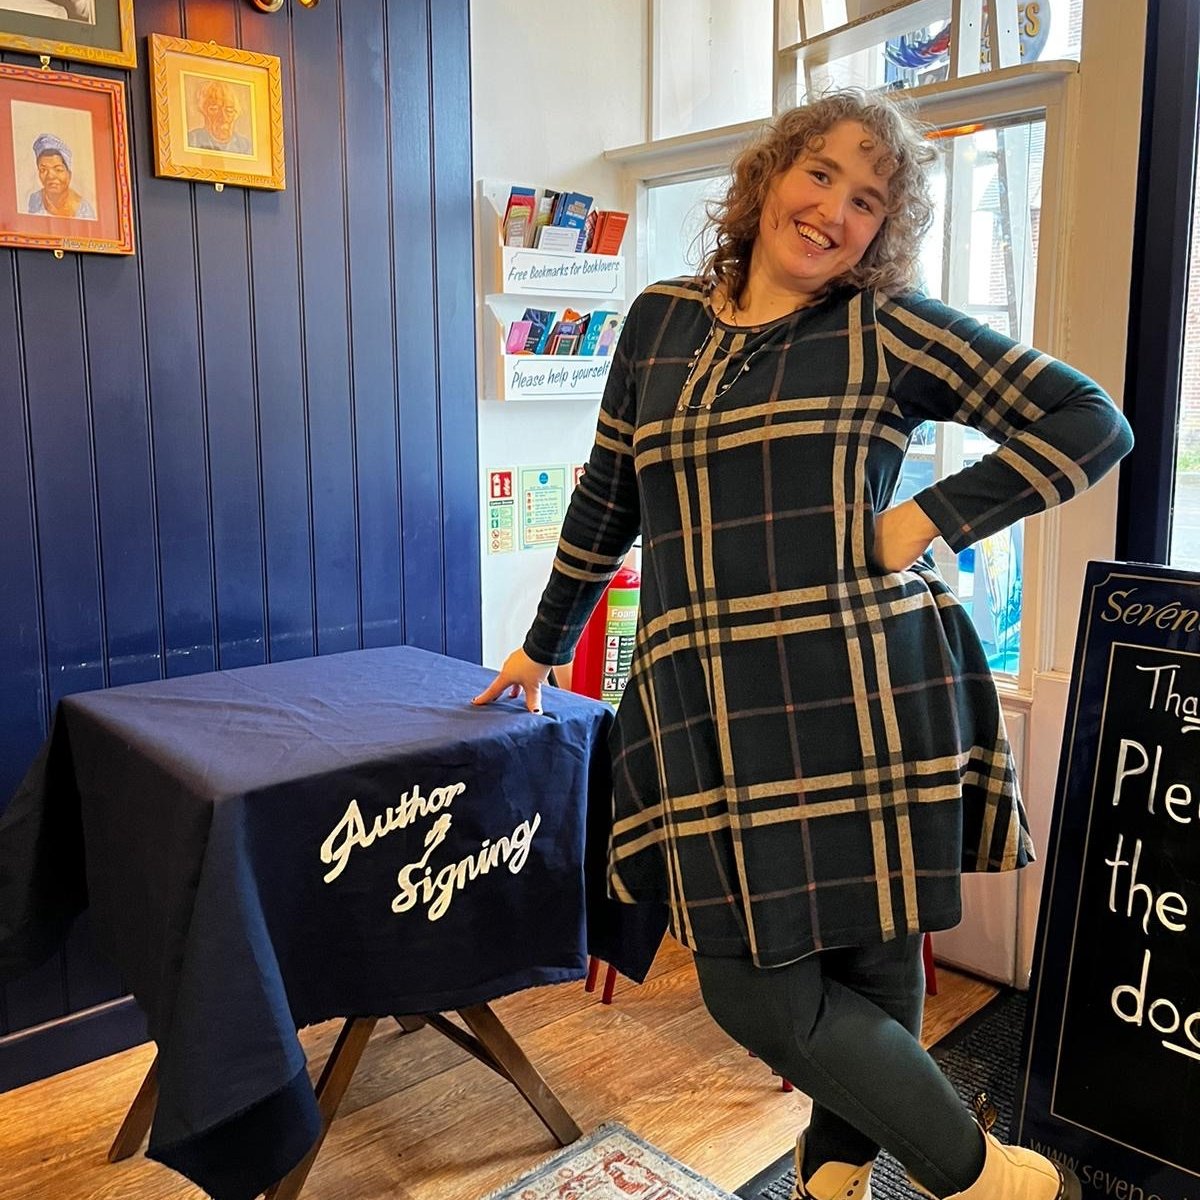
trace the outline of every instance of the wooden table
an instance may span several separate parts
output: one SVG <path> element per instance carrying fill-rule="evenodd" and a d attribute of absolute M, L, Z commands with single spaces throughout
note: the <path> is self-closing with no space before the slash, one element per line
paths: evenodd
<path fill-rule="evenodd" d="M 45 753 L 0 823 L 0 876 L 45 929 L 20 929 L 0 951 L 0 972 L 21 966 L 22 947 L 51 947 L 86 889 L 94 932 L 145 1012 L 159 1053 L 111 1149 L 113 1161 L 133 1154 L 150 1133 L 148 1153 L 223 1200 L 298 1194 L 376 1022 L 394 1017 L 408 1031 L 429 1023 L 511 1081 L 561 1144 L 578 1137 L 577 1125 L 493 1013 L 487 1001 L 531 986 L 583 977 L 589 951 L 643 979 L 665 928 L 665 912 L 615 904 L 604 896 L 604 871 L 610 803 L 606 738 L 612 717 L 607 706 L 550 688 L 541 717 L 513 702 L 478 709 L 469 704 L 492 672 L 412 648 L 390 647 L 97 691 L 64 699 Z M 296 1029 L 334 1018 L 347 1018 L 314 1093 Z M 20 831 L 42 829 L 32 844 Z"/>

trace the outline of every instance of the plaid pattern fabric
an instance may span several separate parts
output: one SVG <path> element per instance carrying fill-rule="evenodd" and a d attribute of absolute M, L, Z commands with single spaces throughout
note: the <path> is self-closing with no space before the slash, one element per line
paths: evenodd
<path fill-rule="evenodd" d="M 1030 861 L 1031 849 L 995 686 L 971 621 L 931 565 L 885 574 L 872 565 L 873 516 L 892 500 L 912 430 L 926 418 L 970 424 L 1003 444 L 996 453 L 916 496 L 954 549 L 1081 492 L 1115 464 L 1132 444 L 1127 424 L 1100 388 L 1073 370 L 929 299 L 837 291 L 821 303 L 764 326 L 738 329 L 715 322 L 698 281 L 683 279 L 652 286 L 632 306 L 611 368 L 590 460 L 569 507 L 551 577 L 524 648 L 547 665 L 566 661 L 600 593 L 639 530 L 643 541 L 641 609 L 633 668 L 614 731 L 614 823 L 610 855 L 611 890 L 622 900 L 667 900 L 674 936 L 702 954 L 749 956 L 761 966 L 780 965 L 820 948 L 864 944 L 953 925 L 960 917 L 960 871 L 1005 871 Z"/>

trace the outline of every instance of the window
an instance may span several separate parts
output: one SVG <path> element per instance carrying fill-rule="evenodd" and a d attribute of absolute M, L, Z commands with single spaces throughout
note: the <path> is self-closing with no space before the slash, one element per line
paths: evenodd
<path fill-rule="evenodd" d="M 1166 564 L 1188 570 L 1200 569 L 1200 215 L 1200 178 L 1197 171 L 1200 128 L 1200 36 L 1194 5 L 1163 5 L 1147 29 L 1137 208 L 1132 224 L 1136 232 L 1126 374 L 1126 408 L 1137 443 L 1122 472 L 1116 556 L 1129 561 Z"/>
<path fill-rule="evenodd" d="M 1002 123 L 976 124 L 946 131 L 938 140 L 942 155 L 932 181 L 936 207 L 935 221 L 923 249 L 924 291 L 1002 333 L 1026 343 L 1033 341 L 1034 293 L 1045 137 L 1045 119 L 1024 117 Z M 1023 528 L 1020 524 L 977 543 L 956 556 L 939 538 L 935 551 L 939 567 L 970 612 L 995 671 L 1015 673 L 1019 664 L 1023 579 Z M 906 499 L 938 479 L 970 465 L 997 448 L 978 432 L 956 425 L 927 423 L 915 432 L 896 499 Z"/>
<path fill-rule="evenodd" d="M 1197 171 L 1192 208 L 1192 222 L 1178 407 L 1174 489 L 1171 514 L 1169 565 L 1200 571 L 1200 240 L 1200 222 L 1196 219 L 1200 208 L 1200 171 Z"/>
<path fill-rule="evenodd" d="M 706 222 L 707 203 L 722 197 L 728 185 L 727 174 L 677 181 L 664 181 L 648 188 L 646 231 L 647 281 L 655 281 L 697 272 L 701 262 L 711 247 L 702 243 L 700 237 Z"/>
<path fill-rule="evenodd" d="M 923 290 L 1017 340 L 1034 343 L 1034 298 L 1041 219 L 1046 120 L 1032 103 L 1033 112 L 945 127 L 937 140 L 941 158 L 931 177 L 936 219 L 922 249 Z M 1017 675 L 1020 663 L 1024 591 L 1024 527 L 1019 525 L 988 538 L 956 556 L 939 538 L 934 549 L 939 567 L 973 619 L 995 672 Z M 707 248 L 698 242 L 707 202 L 724 194 L 728 173 L 711 170 L 702 175 L 645 177 L 644 232 L 645 282 L 695 272 Z M 996 450 L 995 444 L 981 434 L 958 425 L 927 423 L 914 433 L 896 499 L 904 499 Z"/>
<path fill-rule="evenodd" d="M 955 49 L 951 35 L 950 0 L 940 5 L 910 0 L 908 6 L 892 0 L 800 0 L 804 13 L 804 35 L 783 68 L 782 93 L 785 103 L 795 103 L 807 96 L 840 87 L 910 89 L 951 79 L 951 56 Z M 1021 64 L 1080 57 L 1083 0 L 1023 0 L 1018 5 L 1017 38 Z M 991 70 L 990 40 L 985 33 L 978 60 L 963 63 L 959 75 Z M 913 26 L 905 26 L 905 7 L 913 8 Z M 971 12 L 969 0 L 963 7 L 964 14 Z"/>

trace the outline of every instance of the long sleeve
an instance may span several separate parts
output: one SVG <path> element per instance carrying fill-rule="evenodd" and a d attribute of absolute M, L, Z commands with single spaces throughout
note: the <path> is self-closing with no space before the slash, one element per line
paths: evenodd
<path fill-rule="evenodd" d="M 914 498 L 955 552 L 1019 520 L 1077 496 L 1104 476 L 1133 446 L 1129 425 L 1103 390 L 1087 377 L 1049 356 L 1014 341 L 939 302 L 922 297 L 906 296 L 879 301 L 876 311 L 879 339 L 890 377 L 892 397 L 914 424 L 926 419 L 969 425 L 999 443 L 999 450 L 916 494 Z"/>
<path fill-rule="evenodd" d="M 635 350 L 639 300 L 633 301 L 615 350 L 600 408 L 594 444 L 579 483 L 570 499 L 550 577 L 523 646 L 529 657 L 548 666 L 569 662 L 584 626 L 609 580 L 614 576 L 640 529 L 640 512 L 633 452 L 636 405 Z"/>

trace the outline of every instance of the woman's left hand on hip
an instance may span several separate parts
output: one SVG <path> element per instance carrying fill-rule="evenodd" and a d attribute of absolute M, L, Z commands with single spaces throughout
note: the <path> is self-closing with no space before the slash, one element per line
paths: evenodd
<path fill-rule="evenodd" d="M 938 533 L 938 529 L 915 501 L 910 499 L 875 515 L 873 557 L 876 566 L 887 573 L 908 569 L 925 551 Z"/>

